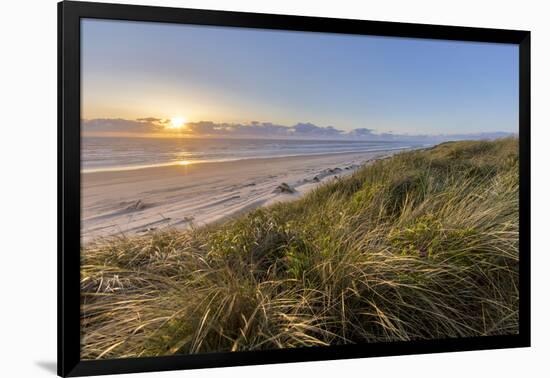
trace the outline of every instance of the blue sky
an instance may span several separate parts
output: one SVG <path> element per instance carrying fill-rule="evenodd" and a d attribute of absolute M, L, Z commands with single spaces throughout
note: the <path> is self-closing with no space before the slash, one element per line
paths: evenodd
<path fill-rule="evenodd" d="M 172 118 L 183 117 L 189 122 L 210 121 L 216 123 L 241 124 L 256 121 L 290 126 L 301 122 L 333 127 L 347 131 L 358 128 L 373 129 L 382 132 L 425 134 L 447 134 L 503 131 L 518 132 L 518 50 L 516 45 L 442 41 L 398 38 L 197 26 L 123 21 L 82 20 L 82 119 L 121 118 L 131 120 L 144 117 Z"/>

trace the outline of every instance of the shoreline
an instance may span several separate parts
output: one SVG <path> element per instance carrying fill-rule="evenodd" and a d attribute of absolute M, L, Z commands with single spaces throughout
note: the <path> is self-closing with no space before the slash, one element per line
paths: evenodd
<path fill-rule="evenodd" d="M 405 147 L 385 148 L 363 151 L 341 151 L 326 153 L 295 154 L 287 155 L 264 157 L 247 157 L 231 159 L 195 160 L 184 160 L 161 163 L 146 164 L 131 166 L 88 168 L 81 169 L 81 174 L 88 174 L 110 172 L 120 172 L 156 168 L 168 167 L 186 165 L 190 165 L 214 163 L 218 163 L 237 162 L 251 160 L 267 159 L 268 160 L 280 158 L 289 158 L 300 157 L 304 158 L 318 156 L 328 156 L 344 154 L 360 154 L 367 153 L 388 152 L 393 151 L 397 152 L 421 148 L 419 149 L 426 148 L 425 146 L 420 147 L 404 146 Z"/>
<path fill-rule="evenodd" d="M 400 149 L 364 152 L 351 152 L 264 158 L 255 158 L 217 162 L 207 162 L 184 165 L 175 165 L 118 171 L 109 171 L 82 173 L 81 230 L 81 242 L 86 243 L 118 235 L 142 235 L 152 231 L 167 229 L 184 229 L 218 222 L 256 208 L 283 201 L 295 200 L 322 184 L 339 177 L 350 175 L 366 163 L 411 149 Z"/>

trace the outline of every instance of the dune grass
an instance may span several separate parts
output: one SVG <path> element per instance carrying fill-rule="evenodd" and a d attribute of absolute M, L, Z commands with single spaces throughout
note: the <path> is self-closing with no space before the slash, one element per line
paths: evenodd
<path fill-rule="evenodd" d="M 444 143 L 428 150 L 402 153 L 362 168 L 353 175 L 324 185 L 297 201 L 259 209 L 224 223 L 187 231 L 171 231 L 144 236 L 103 240 L 81 249 L 81 351 L 83 359 L 135 357 L 173 354 L 303 347 L 355 343 L 509 334 L 518 333 L 518 140 L 511 138 L 488 142 L 460 142 Z"/>

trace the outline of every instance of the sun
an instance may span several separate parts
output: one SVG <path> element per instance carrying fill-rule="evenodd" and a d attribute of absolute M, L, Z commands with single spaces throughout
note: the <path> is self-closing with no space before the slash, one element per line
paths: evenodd
<path fill-rule="evenodd" d="M 177 117 L 172 117 L 170 120 L 170 126 L 168 126 L 172 129 L 181 129 L 185 128 L 186 120 L 184 117 L 179 116 Z"/>

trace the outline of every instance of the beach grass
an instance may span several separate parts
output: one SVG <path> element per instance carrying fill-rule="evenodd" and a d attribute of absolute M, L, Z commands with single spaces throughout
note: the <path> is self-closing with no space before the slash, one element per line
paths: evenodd
<path fill-rule="evenodd" d="M 90 359 L 287 348 L 509 334 L 518 333 L 518 195 L 519 175 L 517 138 L 508 138 L 494 141 L 447 142 L 429 149 L 401 153 L 363 167 L 350 176 L 331 181 L 295 201 L 257 209 L 225 222 L 190 230 L 158 232 L 146 235 L 103 239 L 81 248 L 81 358 Z"/>

